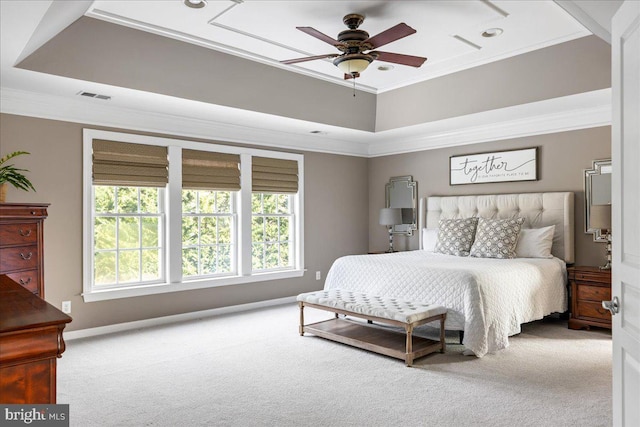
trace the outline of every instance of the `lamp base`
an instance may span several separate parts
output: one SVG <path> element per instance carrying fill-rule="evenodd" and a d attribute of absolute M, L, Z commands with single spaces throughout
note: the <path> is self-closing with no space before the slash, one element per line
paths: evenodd
<path fill-rule="evenodd" d="M 607 230 L 606 237 L 607 241 L 606 248 L 606 261 L 605 265 L 599 267 L 600 270 L 611 270 L 612 266 L 611 261 L 612 260 L 611 253 L 611 235 L 609 230 Z"/>
<path fill-rule="evenodd" d="M 388 228 L 389 236 L 389 249 L 385 252 L 388 253 L 392 253 L 394 252 L 393 245 L 393 226 L 389 226 Z"/>

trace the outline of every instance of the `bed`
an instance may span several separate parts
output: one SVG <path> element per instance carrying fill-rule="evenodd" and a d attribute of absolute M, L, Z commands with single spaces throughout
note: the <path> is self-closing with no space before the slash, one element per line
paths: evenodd
<path fill-rule="evenodd" d="M 566 311 L 568 300 L 566 282 L 566 264 L 574 261 L 573 235 L 574 194 L 570 192 L 548 192 L 493 195 L 456 196 L 437 196 L 419 200 L 419 250 L 385 254 L 345 256 L 335 261 L 327 275 L 325 289 L 339 288 L 376 295 L 441 305 L 447 308 L 446 330 L 464 331 L 464 344 L 467 353 L 479 357 L 509 347 L 508 337 L 521 332 L 521 324 L 540 319 L 552 313 Z M 552 242 L 549 257 L 520 257 L 512 259 L 480 258 L 442 254 L 429 251 L 430 238 L 441 220 L 469 218 L 473 217 L 498 219 L 523 218 L 522 229 L 534 232 L 553 225 L 548 238 Z"/>

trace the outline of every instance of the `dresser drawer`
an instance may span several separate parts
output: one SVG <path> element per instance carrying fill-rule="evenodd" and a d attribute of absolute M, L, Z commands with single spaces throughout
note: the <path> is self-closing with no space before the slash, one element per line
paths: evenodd
<path fill-rule="evenodd" d="M 37 245 L 32 245 L 30 246 L 20 246 L 5 248 L 0 248 L 0 272 L 6 272 L 18 270 L 36 269 L 39 265 L 38 249 Z"/>
<path fill-rule="evenodd" d="M 27 222 L 25 223 L 20 223 L 4 224 L 0 229 L 0 246 L 36 244 L 38 240 L 38 223 Z"/>
<path fill-rule="evenodd" d="M 30 270 L 26 271 L 23 271 L 11 273 L 8 273 L 7 276 L 27 289 L 33 293 L 37 295 L 39 294 L 39 270 Z"/>
<path fill-rule="evenodd" d="M 47 205 L 26 205 L 12 204 L 3 204 L 0 211 L 0 215 L 4 218 L 22 219 L 33 218 L 46 218 L 48 214 L 47 213 Z"/>
<path fill-rule="evenodd" d="M 600 319 L 607 322 L 611 323 L 611 314 L 608 309 L 603 308 L 601 302 L 579 301 L 577 305 L 577 310 L 576 317 L 579 318 L 583 318 L 583 317 L 595 319 Z"/>
<path fill-rule="evenodd" d="M 599 286 L 579 285 L 577 288 L 577 294 L 576 296 L 579 301 L 582 300 L 592 301 L 600 303 L 602 301 L 611 300 L 611 289 L 608 287 Z"/>

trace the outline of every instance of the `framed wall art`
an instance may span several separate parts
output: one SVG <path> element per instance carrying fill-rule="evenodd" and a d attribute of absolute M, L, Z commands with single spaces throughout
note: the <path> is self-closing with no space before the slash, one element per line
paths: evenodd
<path fill-rule="evenodd" d="M 480 153 L 450 157 L 450 185 L 523 181 L 537 181 L 537 147 L 523 149 Z"/>

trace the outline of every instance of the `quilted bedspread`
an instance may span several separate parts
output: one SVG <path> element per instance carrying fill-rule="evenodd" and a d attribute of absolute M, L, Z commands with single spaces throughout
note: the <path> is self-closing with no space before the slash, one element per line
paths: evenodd
<path fill-rule="evenodd" d="M 452 256 L 418 250 L 385 254 L 344 256 L 335 261 L 326 278 L 325 289 L 340 288 L 380 296 L 441 305 L 447 308 L 446 330 L 465 330 L 463 345 L 478 357 L 509 347 L 508 337 L 521 331 L 520 324 L 540 319 L 544 316 L 556 312 L 563 312 L 567 310 L 566 269 L 565 261 L 555 258 L 550 259 L 524 258 L 505 260 Z"/>

